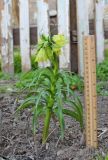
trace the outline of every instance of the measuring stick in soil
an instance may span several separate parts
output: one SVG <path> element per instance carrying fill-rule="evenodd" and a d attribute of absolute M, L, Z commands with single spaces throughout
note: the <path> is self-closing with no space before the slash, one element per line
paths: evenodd
<path fill-rule="evenodd" d="M 97 103 L 96 86 L 96 62 L 95 45 L 95 37 L 93 36 L 85 36 L 84 39 L 84 74 L 85 92 L 85 98 L 86 116 L 86 144 L 88 147 L 92 147 L 97 148 L 98 143 L 97 142 Z"/>

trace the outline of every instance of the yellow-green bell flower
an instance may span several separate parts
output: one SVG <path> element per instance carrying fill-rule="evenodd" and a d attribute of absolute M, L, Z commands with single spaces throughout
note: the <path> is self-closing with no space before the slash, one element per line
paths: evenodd
<path fill-rule="evenodd" d="M 48 60 L 48 58 L 46 54 L 46 52 L 44 48 L 42 48 L 37 52 L 35 62 L 43 62 Z"/>
<path fill-rule="evenodd" d="M 44 43 L 42 39 L 39 39 L 38 41 L 38 45 L 42 45 Z"/>
<path fill-rule="evenodd" d="M 51 60 L 53 56 L 53 52 L 51 48 L 50 48 L 48 45 L 45 49 L 46 54 L 49 60 Z"/>
<path fill-rule="evenodd" d="M 57 45 L 61 48 L 62 47 L 67 43 L 67 39 L 63 36 L 65 35 L 60 35 L 62 34 L 58 35 L 54 35 L 53 37 L 53 40 L 55 43 Z"/>
<path fill-rule="evenodd" d="M 60 55 L 61 53 L 61 47 L 57 47 L 55 44 L 53 47 L 53 52 L 57 54 L 55 55 Z"/>

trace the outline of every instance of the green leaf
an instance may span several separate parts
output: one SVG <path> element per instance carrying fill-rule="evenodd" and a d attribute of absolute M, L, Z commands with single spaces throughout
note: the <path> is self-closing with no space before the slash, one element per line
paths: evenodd
<path fill-rule="evenodd" d="M 71 88 L 72 78 L 72 73 L 70 72 L 64 71 L 60 71 L 59 76 L 60 77 L 62 78 L 63 84 L 63 89 L 65 89 L 67 96 L 68 97 L 73 95 L 73 92 Z"/>
<path fill-rule="evenodd" d="M 39 115 L 39 111 L 38 107 L 39 109 L 39 104 L 42 97 L 42 93 L 43 95 L 42 91 L 37 97 L 36 103 L 33 109 L 33 118 L 32 122 L 33 126 L 33 132 L 35 135 L 36 129 L 37 119 Z"/>
<path fill-rule="evenodd" d="M 58 87 L 57 93 L 58 93 L 56 97 L 57 101 L 57 113 L 60 125 L 61 131 L 61 137 L 63 140 L 64 135 L 65 125 L 63 111 L 62 106 L 63 108 L 62 100 L 61 87 L 59 84 Z"/>
<path fill-rule="evenodd" d="M 18 112 L 25 109 L 30 107 L 30 105 L 34 105 L 36 100 L 36 97 L 34 96 L 32 96 L 28 98 L 17 108 L 16 112 Z"/>
<path fill-rule="evenodd" d="M 69 100 L 65 102 L 70 106 L 71 106 L 72 110 L 72 113 L 69 115 L 71 116 L 80 123 L 80 126 L 82 130 L 84 128 L 83 119 L 83 107 L 81 102 L 79 98 L 77 97 L 73 100 Z"/>
<path fill-rule="evenodd" d="M 74 111 L 67 109 L 63 109 L 63 112 L 64 114 L 69 116 L 73 118 L 77 121 L 79 122 L 80 120 L 78 114 Z"/>

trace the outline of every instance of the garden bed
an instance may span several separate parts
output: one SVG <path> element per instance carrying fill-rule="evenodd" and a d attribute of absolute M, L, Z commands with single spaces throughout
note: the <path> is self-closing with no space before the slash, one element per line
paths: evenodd
<path fill-rule="evenodd" d="M 81 133 L 79 124 L 71 119 L 66 117 L 66 127 L 65 136 L 63 141 L 59 140 L 60 133 L 56 122 L 56 126 L 53 121 L 51 125 L 50 132 L 52 132 L 49 136 L 46 146 L 42 146 L 42 139 L 41 141 L 43 123 L 42 122 L 42 117 L 39 122 L 41 127 L 38 129 L 35 137 L 33 137 L 32 130 L 31 121 L 31 117 L 30 113 L 26 110 L 26 111 L 21 113 L 21 115 L 16 117 L 17 116 L 13 115 L 16 109 L 19 105 L 23 99 L 24 95 L 21 95 L 17 93 L 8 92 L 8 93 L 5 92 L 0 94 L 0 109 L 2 112 L 2 122 L 1 133 L 0 152 L 0 156 L 3 157 L 7 157 L 11 160 L 80 160 L 92 160 L 94 156 L 99 154 L 100 153 L 104 154 L 108 152 L 108 132 L 99 137 L 98 137 L 99 147 L 97 150 L 89 149 L 84 146 L 86 145 L 81 145 L 80 142 L 82 134 Z M 108 128 L 108 97 L 103 96 L 99 96 L 98 99 L 98 136 L 101 134 L 105 128 Z M 80 96 L 83 101 L 83 95 L 80 95 Z M 1 85 L 3 85 L 3 81 L 2 80 Z M 6 83 L 4 81 L 4 84 L 8 84 Z"/>

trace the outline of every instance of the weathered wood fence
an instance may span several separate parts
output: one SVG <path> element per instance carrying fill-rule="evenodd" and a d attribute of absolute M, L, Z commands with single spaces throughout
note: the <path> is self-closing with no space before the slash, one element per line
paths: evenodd
<path fill-rule="evenodd" d="M 104 41 L 103 20 L 103 15 L 104 5 L 102 0 L 98 1 L 98 2 L 83 0 L 77 0 L 76 2 L 77 24 L 77 30 L 78 52 L 78 70 L 81 75 L 83 75 L 84 65 L 83 59 L 84 54 L 83 41 L 83 37 L 84 35 L 88 35 L 90 31 L 89 26 L 89 3 L 92 2 L 94 7 L 95 7 L 95 24 L 97 51 L 97 61 L 100 62 L 104 59 Z M 13 21 L 12 4 L 13 6 L 12 0 L 0 0 L 0 26 L 1 52 L 2 72 L 14 73 L 14 69 L 13 40 L 13 36 L 12 19 Z M 67 68 L 71 69 L 71 62 L 72 62 L 70 57 L 72 57 L 70 48 L 72 49 L 70 41 L 70 25 L 71 21 L 70 13 L 72 12 L 71 9 L 70 4 L 71 0 L 57 0 L 57 11 L 58 33 L 60 34 L 64 34 L 67 38 L 69 43 L 64 47 L 63 52 L 59 59 L 60 63 L 60 68 Z M 31 68 L 30 53 L 30 38 L 29 7 L 29 0 L 19 0 L 19 21 L 20 27 L 19 25 L 20 39 L 20 46 L 22 65 L 22 71 L 25 72 L 30 70 Z M 38 40 L 39 38 L 42 33 L 46 34 L 50 34 L 49 21 L 49 9 L 48 0 L 37 0 L 36 7 L 35 5 L 37 12 L 37 36 Z"/>

